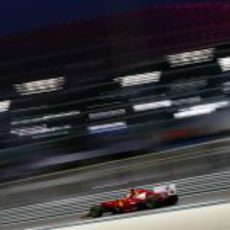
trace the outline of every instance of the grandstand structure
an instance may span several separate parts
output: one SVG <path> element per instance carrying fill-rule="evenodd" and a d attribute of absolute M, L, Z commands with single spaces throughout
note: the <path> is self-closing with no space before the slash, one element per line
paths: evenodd
<path fill-rule="evenodd" d="M 37 31 L 2 37 L 0 41 L 0 136 L 0 163 L 1 171 L 0 180 L 4 181 L 33 174 L 79 166 L 102 160 L 133 154 L 140 154 L 174 141 L 228 132 L 230 128 L 228 122 L 230 83 L 229 79 L 230 61 L 229 57 L 230 49 L 228 42 L 230 38 L 230 6 L 226 4 L 215 4 L 204 3 L 155 7 L 137 12 L 67 24 Z"/>

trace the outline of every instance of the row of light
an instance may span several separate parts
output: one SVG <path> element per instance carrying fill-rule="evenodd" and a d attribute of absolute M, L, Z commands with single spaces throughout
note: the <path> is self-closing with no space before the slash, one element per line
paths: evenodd
<path fill-rule="evenodd" d="M 47 79 L 28 82 L 19 84 L 15 84 L 14 87 L 20 95 L 29 95 L 55 91 L 63 89 L 63 86 L 65 82 L 65 78 L 61 75 L 60 77 Z M 168 62 L 170 63 L 172 67 L 181 66 L 205 62 L 213 60 L 215 51 L 214 47 L 213 48 L 205 49 L 188 52 L 178 53 L 180 54 L 168 55 L 167 58 Z M 130 75 L 113 79 L 124 87 L 133 86 L 142 84 L 146 84 L 155 82 L 159 82 L 161 77 L 162 73 L 161 71 L 154 71 L 140 74 Z M 223 71 L 227 71 L 230 70 L 230 58 L 229 57 L 223 58 L 217 59 Z"/>
<path fill-rule="evenodd" d="M 172 67 L 182 66 L 199 63 L 206 62 L 213 60 L 214 56 L 215 49 L 213 48 L 208 48 L 210 49 L 205 49 L 188 52 L 181 53 L 172 55 L 169 55 L 166 57 L 168 61 Z M 115 81 L 119 81 L 123 88 L 124 87 L 146 84 L 159 82 L 161 77 L 162 73 L 161 71 L 152 71 L 154 72 L 149 72 L 141 74 L 130 75 L 122 77 L 116 78 Z"/>
<path fill-rule="evenodd" d="M 46 115 L 43 116 L 38 118 L 27 119 L 16 121 L 11 122 L 11 125 L 21 125 L 30 124 L 38 122 L 43 122 L 51 120 L 60 118 L 64 118 L 78 115 L 81 113 L 78 111 L 73 110 L 73 111 L 59 113 Z"/>
<path fill-rule="evenodd" d="M 187 104 L 196 103 L 201 101 L 201 97 L 193 97 L 191 98 L 181 99 L 173 101 L 169 100 L 156 101 L 152 102 L 145 103 L 133 105 L 133 110 L 136 112 L 140 112 L 149 110 L 153 110 L 157 109 L 171 107 L 169 106 L 176 105 Z M 64 118 L 73 116 L 81 114 L 80 113 L 80 111 L 68 111 L 70 112 L 66 112 L 60 113 L 47 115 L 37 118 L 27 119 L 16 121 L 11 122 L 11 125 L 25 125 L 32 124 L 38 122 L 44 122 L 55 119 L 60 118 Z M 116 109 L 118 110 L 113 110 L 105 111 L 101 112 L 91 113 L 88 115 L 90 120 L 96 120 L 106 118 L 112 118 L 125 115 L 127 110 L 123 109 Z"/>
<path fill-rule="evenodd" d="M 16 121 L 12 123 L 14 125 L 21 124 L 34 123 L 32 122 L 45 121 L 51 119 L 68 116 L 77 115 L 81 112 L 77 111 L 71 111 L 71 112 L 55 114 L 51 115 L 44 116 L 40 118 L 29 119 L 29 120 Z M 180 81 L 173 84 L 172 86 L 174 90 L 183 89 L 183 91 L 185 87 L 191 89 L 189 88 L 203 87 L 207 85 L 207 81 L 203 79 L 199 80 L 200 79 L 196 79 L 193 81 L 185 81 Z M 124 109 L 119 109 L 121 110 L 115 110 L 103 112 L 93 113 L 92 112 L 89 116 L 90 119 L 94 120 L 99 119 L 105 117 L 113 117 L 126 114 Z M 160 107 L 166 107 L 171 106 L 170 102 L 168 101 L 165 101 L 161 102 L 157 102 L 149 103 L 142 105 L 134 105 L 134 110 L 137 111 L 142 111 L 146 110 L 146 108 L 152 109 Z M 1 102 L 0 103 L 0 112 L 4 112 L 8 110 L 10 106 L 11 101 L 3 101 Z M 227 60 L 228 60 L 230 64 L 230 59 L 226 59 L 225 57 L 221 67 L 226 70 L 228 68 L 230 69 L 227 64 Z M 225 89 L 228 88 L 228 82 L 224 84 L 224 91 L 228 91 Z M 223 65 L 224 62 L 225 65 Z"/>
<path fill-rule="evenodd" d="M 43 80 L 35 81 L 14 85 L 15 88 L 20 95 L 29 95 L 42 93 L 56 91 L 62 89 L 65 81 L 65 77 L 59 77 Z M 211 48 L 212 49 L 206 49 L 167 56 L 167 58 L 172 67 L 187 65 L 210 61 L 214 58 L 214 53 L 215 49 Z M 114 79 L 115 81 L 120 83 L 122 87 L 126 87 L 159 82 L 162 74 L 161 70 L 147 73 L 125 76 Z M 229 102 L 225 101 L 224 102 L 193 106 L 186 109 L 182 109 L 174 114 L 174 118 L 181 118 L 195 116 L 214 112 L 219 108 L 229 106 Z M 175 102 L 170 101 L 172 100 L 164 100 L 156 102 L 151 102 L 133 105 L 133 110 L 136 112 L 140 112 L 144 111 L 170 107 L 175 103 L 179 104 L 188 103 L 187 99 L 182 99 Z M 19 129 L 14 129 L 10 132 L 20 136 L 24 136 L 38 134 L 43 134 L 49 132 L 59 131 L 64 129 L 68 129 L 72 126 L 67 126 L 47 128 L 47 126 L 35 126 Z M 29 124 L 40 121 L 45 121 L 53 119 L 77 115 L 81 112 L 77 111 L 70 111 L 70 112 L 47 115 L 43 117 L 12 122 L 12 125 L 25 124 Z M 90 133 L 95 133 L 126 128 L 127 126 L 126 122 L 118 122 L 114 123 L 92 126 L 88 128 Z M 118 110 L 114 110 L 89 114 L 89 119 L 94 120 L 118 116 L 125 115 L 126 111 L 125 109 L 120 109 Z M 219 58 L 218 62 L 223 72 L 230 70 L 230 56 L 225 58 Z M 2 101 L 0 104 L 0 112 L 8 111 L 11 103 L 11 101 Z M 192 98 L 189 103 L 193 103 L 200 102 L 202 98 L 196 97 L 194 102 Z M 205 84 L 203 80 L 202 84 Z M 228 86 L 227 82 L 225 85 Z"/>
<path fill-rule="evenodd" d="M 227 107 L 230 105 L 229 101 L 220 101 L 220 102 L 204 104 L 202 105 L 198 105 L 179 110 L 178 112 L 174 114 L 174 118 L 178 119 L 183 118 L 197 116 L 212 113 L 216 111 L 218 109 Z M 92 134 L 102 133 L 110 131 L 119 130 L 127 128 L 127 123 L 123 121 L 119 122 L 109 123 L 105 124 L 92 126 L 88 127 L 88 131 Z"/>
<path fill-rule="evenodd" d="M 175 113 L 174 114 L 174 118 L 177 119 L 198 116 L 215 112 L 218 109 L 222 108 L 229 107 L 230 103 L 229 101 L 218 101 L 220 102 L 216 102 L 199 105 L 192 106 L 187 108 L 179 109 L 179 111 Z M 32 126 L 21 128 L 16 128 L 11 130 L 11 133 L 20 136 L 25 136 L 42 135 L 47 135 L 47 133 L 52 133 L 60 131 L 63 131 L 71 129 L 71 126 L 69 125 L 53 127 L 48 128 L 46 124 L 41 124 L 43 125 Z M 108 132 L 117 130 L 126 129 L 128 126 L 126 122 L 124 121 L 119 121 L 121 122 L 116 122 L 90 126 L 87 128 L 90 134 L 94 134 Z M 164 101 L 161 105 L 162 107 L 170 106 L 170 101 Z M 195 97 L 190 99 L 191 103 L 198 100 L 199 99 Z M 148 106 L 146 109 L 150 108 L 148 104 Z M 160 107 L 160 103 L 158 104 Z"/>
<path fill-rule="evenodd" d="M 72 129 L 70 125 L 61 126 L 51 127 L 47 127 L 47 125 L 45 124 L 41 124 L 43 125 L 29 126 L 30 127 L 16 128 L 11 130 L 11 134 L 14 134 L 20 136 L 29 136 L 41 134 L 50 133 L 60 131 Z"/>
<path fill-rule="evenodd" d="M 11 125 L 25 125 L 32 124 L 38 122 L 46 122 L 54 119 L 63 118 L 79 115 L 80 113 L 80 111 L 68 111 L 70 112 L 66 112 L 60 113 L 47 115 L 37 118 L 27 119 L 16 121 L 11 122 Z M 126 110 L 124 109 L 117 109 L 119 110 L 114 110 L 106 111 L 102 112 L 92 113 L 88 115 L 90 120 L 96 120 L 106 118 L 111 118 L 124 115 L 126 114 Z"/>
<path fill-rule="evenodd" d="M 30 95 L 44 93 L 51 92 L 63 89 L 64 84 L 66 79 L 62 76 L 59 77 L 47 79 L 28 82 L 19 84 L 15 84 L 14 87 L 20 95 Z M 167 56 L 167 60 L 168 60 L 172 67 L 182 66 L 191 64 L 195 64 L 209 61 L 213 60 L 214 56 L 215 48 L 209 48 L 211 49 L 206 49 L 189 52 L 186 52 Z M 116 78 L 113 80 L 120 83 L 122 87 L 127 87 L 159 82 L 161 77 L 162 73 L 161 71 L 154 71 L 150 72 L 146 72 L 146 73 L 130 75 Z M 226 58 L 222 58 L 218 59 L 218 62 L 221 67 L 222 71 L 230 71 L 230 57 Z"/>
<path fill-rule="evenodd" d="M 210 103 L 206 104 L 193 106 L 188 108 L 179 110 L 178 112 L 174 114 L 174 118 L 178 119 L 181 118 L 191 117 L 196 116 L 213 113 L 214 112 L 218 109 L 227 107 L 230 105 L 229 101 L 222 101 L 220 102 Z"/>
<path fill-rule="evenodd" d="M 152 102 L 139 104 L 134 105 L 133 108 L 135 112 L 140 112 L 149 110 L 153 110 L 158 109 L 165 108 L 173 106 L 181 106 L 185 104 L 193 104 L 201 102 L 201 100 L 202 100 L 200 96 L 196 96 L 194 97 L 184 98 L 176 100 L 165 100 Z"/>
<path fill-rule="evenodd" d="M 208 48 L 210 49 L 205 49 L 188 52 L 181 53 L 172 55 L 169 55 L 166 57 L 171 66 L 172 67 L 176 67 L 190 65 L 195 64 L 212 61 L 214 58 L 215 49 L 213 48 Z M 161 71 L 155 71 L 151 72 L 143 73 L 141 74 L 129 75 L 122 77 L 115 78 L 114 81 L 118 82 L 120 83 L 122 87 L 127 87 L 140 85 L 159 82 L 161 77 L 162 73 Z M 229 71 L 230 69 L 230 57 L 226 57 L 228 58 L 220 58 L 219 57 L 218 62 L 223 72 L 224 71 Z"/>

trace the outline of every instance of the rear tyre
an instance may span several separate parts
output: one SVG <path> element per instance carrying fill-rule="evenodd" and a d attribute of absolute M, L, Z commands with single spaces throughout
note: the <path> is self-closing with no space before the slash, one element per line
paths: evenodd
<path fill-rule="evenodd" d="M 93 206 L 90 210 L 89 216 L 93 218 L 97 218 L 102 216 L 103 214 L 103 209 L 99 206 Z"/>
<path fill-rule="evenodd" d="M 178 201 L 178 196 L 177 195 L 174 195 L 170 196 L 167 200 L 167 205 L 175 205 Z"/>

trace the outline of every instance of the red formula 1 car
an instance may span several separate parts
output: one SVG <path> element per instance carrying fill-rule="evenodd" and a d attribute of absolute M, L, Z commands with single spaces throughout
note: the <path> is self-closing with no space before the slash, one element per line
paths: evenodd
<path fill-rule="evenodd" d="M 167 206 L 176 204 L 178 201 L 178 197 L 175 184 L 160 186 L 155 187 L 151 190 L 141 189 L 142 188 L 135 189 L 131 189 L 129 193 L 125 198 L 104 202 L 97 206 L 93 206 L 88 214 L 88 216 L 93 218 L 100 217 L 105 213 L 110 213 L 115 214 L 132 212 L 140 210 L 150 209 Z"/>

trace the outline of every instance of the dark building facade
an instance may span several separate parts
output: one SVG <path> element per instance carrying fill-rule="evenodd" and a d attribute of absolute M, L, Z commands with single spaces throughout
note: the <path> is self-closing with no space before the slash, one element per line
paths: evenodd
<path fill-rule="evenodd" d="M 28 33 L 0 38 L 0 113 L 0 135 L 1 181 L 33 174 L 79 166 L 107 159 L 148 152 L 176 142 L 218 134 L 227 133 L 229 129 L 227 122 L 229 104 L 228 99 L 229 86 L 228 77 L 228 64 L 230 31 L 226 28 L 230 26 L 230 4 L 202 4 L 164 6 L 117 16 L 69 24 Z M 217 119 L 221 116 L 221 122 Z"/>

